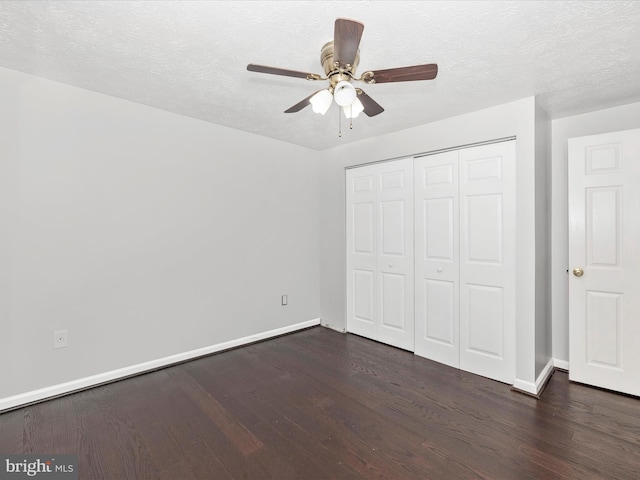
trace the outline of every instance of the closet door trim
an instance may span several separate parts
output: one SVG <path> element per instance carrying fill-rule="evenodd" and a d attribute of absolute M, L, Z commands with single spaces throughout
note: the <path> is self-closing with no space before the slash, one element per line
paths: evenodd
<path fill-rule="evenodd" d="M 506 142 L 516 140 L 516 136 L 512 136 L 508 137 L 504 137 L 485 141 L 459 145 L 459 146 L 450 147 L 434 150 L 412 154 L 410 157 L 405 156 L 395 157 L 367 162 L 346 166 L 344 170 L 349 170 L 362 167 L 401 160 L 407 158 L 411 158 L 415 159 L 427 156 L 440 154 L 441 153 L 452 151 L 458 151 L 462 149 L 491 144 Z"/>

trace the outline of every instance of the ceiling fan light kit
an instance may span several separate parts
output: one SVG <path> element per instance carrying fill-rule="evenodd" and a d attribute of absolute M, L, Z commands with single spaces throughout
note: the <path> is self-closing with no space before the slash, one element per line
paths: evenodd
<path fill-rule="evenodd" d="M 309 101 L 312 106 L 312 110 L 316 113 L 319 113 L 324 116 L 329 109 L 333 100 L 333 97 L 331 93 L 327 88 L 316 93 L 311 97 Z"/>
<path fill-rule="evenodd" d="M 323 115 L 328 111 L 333 101 L 341 107 L 346 117 L 350 119 L 355 118 L 363 111 L 369 118 L 381 113 L 385 110 L 361 89 L 353 86 L 352 82 L 357 81 L 369 84 L 426 80 L 434 79 L 437 75 L 438 69 L 437 64 L 426 64 L 364 72 L 359 79 L 354 75 L 360 59 L 359 45 L 364 28 L 363 24 L 353 20 L 337 18 L 334 25 L 334 39 L 323 46 L 321 50 L 321 62 L 326 76 L 310 73 L 252 64 L 247 65 L 248 71 L 306 79 L 312 81 L 327 80 L 331 83 L 328 88 L 314 93 L 286 110 L 285 113 L 292 113 L 300 111 L 308 105 L 312 105 L 312 110 Z"/>
<path fill-rule="evenodd" d="M 334 92 L 333 96 L 336 103 L 337 104 L 342 107 L 351 105 L 356 99 L 356 91 L 352 84 L 347 81 L 342 80 L 334 88 Z"/>
<path fill-rule="evenodd" d="M 354 98 L 356 99 L 349 105 L 343 106 L 342 108 L 346 118 L 350 119 L 357 118 L 362 111 L 364 111 L 364 106 L 358 98 Z"/>

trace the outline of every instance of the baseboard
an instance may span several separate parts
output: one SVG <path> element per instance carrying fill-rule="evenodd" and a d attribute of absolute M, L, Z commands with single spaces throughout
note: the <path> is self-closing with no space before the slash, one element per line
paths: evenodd
<path fill-rule="evenodd" d="M 542 392 L 546 386 L 549 380 L 553 374 L 555 367 L 553 359 L 549 359 L 548 363 L 538 377 L 536 381 L 536 385 L 537 395 L 541 395 Z"/>
<path fill-rule="evenodd" d="M 537 398 L 537 393 L 535 383 L 519 379 L 515 379 L 512 388 L 515 391 L 533 396 Z"/>
<path fill-rule="evenodd" d="M 565 371 L 569 371 L 569 362 L 565 360 L 555 359 L 553 359 L 554 365 L 554 367 Z"/>
<path fill-rule="evenodd" d="M 550 359 L 534 383 L 534 382 L 525 381 L 520 379 L 515 379 L 512 389 L 521 393 L 527 394 L 537 398 L 539 398 L 544 388 L 554 372 L 555 363 L 553 359 Z"/>
<path fill-rule="evenodd" d="M 321 326 L 341 333 L 346 333 L 346 328 L 342 327 L 338 327 L 330 324 L 328 323 L 321 323 Z"/>
<path fill-rule="evenodd" d="M 233 340 L 189 351 L 134 365 L 71 381 L 0 399 L 0 413 L 6 410 L 13 409 L 47 399 L 60 396 L 80 390 L 158 369 L 215 353 L 264 340 L 311 327 L 320 325 L 320 318 L 311 320 L 264 332 Z"/>

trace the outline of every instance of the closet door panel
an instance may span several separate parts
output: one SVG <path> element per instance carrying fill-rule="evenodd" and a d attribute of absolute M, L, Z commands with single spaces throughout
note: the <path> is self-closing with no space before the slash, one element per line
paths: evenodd
<path fill-rule="evenodd" d="M 374 217 L 375 219 L 373 202 L 365 202 L 353 204 L 352 221 L 352 226 L 354 237 L 353 252 L 358 254 L 369 255 L 374 255 Z"/>
<path fill-rule="evenodd" d="M 385 328 L 398 330 L 402 332 L 406 330 L 405 314 L 406 310 L 406 295 L 405 288 L 406 276 L 401 274 L 387 273 L 380 274 L 381 293 L 380 300 L 381 326 Z"/>
<path fill-rule="evenodd" d="M 456 283 L 453 281 L 447 281 L 428 279 L 424 279 L 423 283 L 424 287 L 423 295 L 425 316 L 424 323 L 424 338 L 450 348 L 455 349 L 458 343 L 455 335 L 457 330 L 456 325 L 456 321 L 457 307 L 455 303 L 455 297 Z M 458 362 L 452 362 L 455 366 Z"/>
<path fill-rule="evenodd" d="M 468 351 L 477 354 L 502 359 L 505 334 L 503 308 L 503 289 L 499 287 L 466 283 L 463 288 L 465 289 L 463 296 L 468 303 L 462 311 L 471 312 L 471 317 L 467 323 L 468 332 Z"/>
<path fill-rule="evenodd" d="M 460 250 L 460 369 L 512 384 L 515 378 L 515 160 L 515 142 L 505 142 L 459 150 L 460 182 Z"/>
<path fill-rule="evenodd" d="M 347 295 L 347 327 L 348 331 L 401 348 L 414 351 L 414 277 L 413 242 L 413 158 L 351 169 L 346 171 Z"/>
<path fill-rule="evenodd" d="M 373 326 L 374 318 L 374 278 L 375 274 L 373 271 L 354 268 L 352 273 L 353 275 L 353 307 L 354 305 L 353 317 L 360 322 L 364 322 Z"/>
<path fill-rule="evenodd" d="M 376 242 L 377 218 L 375 170 L 371 167 L 346 171 L 346 198 L 347 204 L 346 215 L 347 249 L 347 323 L 350 331 L 371 338 L 376 335 L 375 315 L 376 281 Z"/>
<path fill-rule="evenodd" d="M 453 151 L 415 159 L 414 175 L 416 256 L 416 297 L 415 301 L 416 319 L 416 341 L 415 352 L 419 355 L 455 367 L 459 367 L 459 249 L 458 151 Z"/>
<path fill-rule="evenodd" d="M 502 203 L 502 193 L 481 195 L 465 195 L 465 204 L 463 210 L 465 214 L 463 220 L 465 227 L 464 256 L 465 262 L 471 262 L 487 264 L 502 265 L 503 246 Z"/>
<path fill-rule="evenodd" d="M 454 236 L 454 231 L 457 214 L 455 206 L 456 202 L 453 196 L 445 196 L 447 197 L 429 198 L 425 198 L 422 205 L 423 213 L 421 226 L 423 227 L 424 243 L 424 260 L 431 261 L 454 262 L 457 254 L 454 250 L 455 239 Z"/>
<path fill-rule="evenodd" d="M 489 194 L 482 194 L 461 195 L 461 228 L 462 236 L 460 244 L 461 250 L 460 255 L 465 281 L 474 284 L 502 285 L 504 270 L 503 258 L 504 254 L 503 193 L 491 193 Z"/>
<path fill-rule="evenodd" d="M 377 340 L 414 352 L 414 271 L 413 218 L 414 214 L 413 201 L 413 158 L 377 164 L 378 182 L 377 200 L 379 217 L 377 262 L 378 280 L 378 310 L 380 317 Z"/>

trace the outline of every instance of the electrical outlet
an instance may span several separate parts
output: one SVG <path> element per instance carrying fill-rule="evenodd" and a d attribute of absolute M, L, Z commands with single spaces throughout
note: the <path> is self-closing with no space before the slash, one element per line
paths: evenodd
<path fill-rule="evenodd" d="M 288 304 L 288 295 L 282 295 L 282 305 L 285 306 Z"/>
<path fill-rule="evenodd" d="M 55 331 L 54 334 L 54 343 L 53 348 L 55 349 L 64 348 L 68 347 L 68 331 L 66 330 L 63 330 L 59 331 Z"/>

